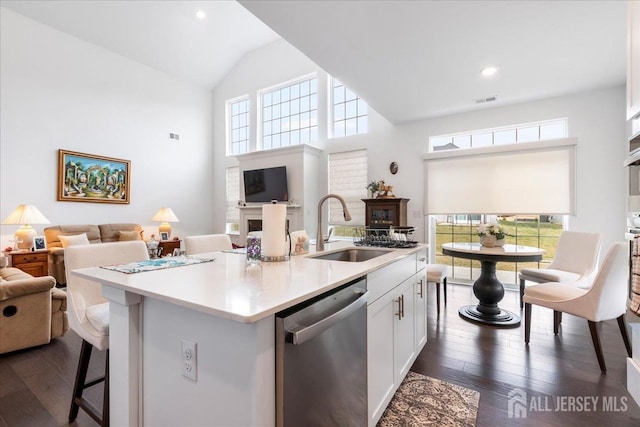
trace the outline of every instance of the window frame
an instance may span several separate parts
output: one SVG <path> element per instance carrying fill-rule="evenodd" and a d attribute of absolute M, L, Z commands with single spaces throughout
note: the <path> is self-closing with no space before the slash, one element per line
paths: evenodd
<path fill-rule="evenodd" d="M 252 152 L 251 135 L 251 97 L 247 94 L 245 94 L 225 101 L 225 128 L 226 156 L 233 156 Z M 234 143 L 233 138 L 233 115 L 232 111 L 233 105 L 246 100 L 247 104 L 247 112 L 246 110 L 247 119 L 246 128 L 247 138 L 241 141 L 246 141 L 247 151 L 243 152 L 233 153 L 232 143 Z"/>
<path fill-rule="evenodd" d="M 256 146 L 255 151 L 264 151 L 291 146 L 317 143 L 319 140 L 320 117 L 319 113 L 320 109 L 320 100 L 318 83 L 320 80 L 316 71 L 305 75 L 258 90 L 256 94 L 257 98 L 256 125 Z M 264 111 L 264 95 L 310 80 L 316 80 L 316 106 L 315 110 L 308 110 L 309 112 L 316 111 L 316 125 L 308 127 L 309 131 L 309 141 L 305 142 L 298 142 L 292 145 L 289 138 L 289 144 L 276 147 L 265 148 L 264 143 L 264 121 L 263 117 Z M 312 137 L 312 130 L 315 127 L 315 141 Z M 288 118 L 292 117 L 290 112 Z M 287 131 L 290 135 L 291 129 Z M 284 134 L 281 131 L 279 135 Z M 303 114 L 299 112 L 296 114 Z"/>

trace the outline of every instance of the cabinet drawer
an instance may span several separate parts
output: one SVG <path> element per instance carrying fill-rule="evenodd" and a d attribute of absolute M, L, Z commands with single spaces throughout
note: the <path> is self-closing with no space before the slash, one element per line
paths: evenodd
<path fill-rule="evenodd" d="M 427 248 L 425 248 L 416 253 L 416 270 L 414 271 L 418 272 L 426 268 L 426 266 L 428 263 Z"/>
<path fill-rule="evenodd" d="M 41 253 L 32 253 L 18 254 L 12 255 L 12 264 L 15 266 L 20 264 L 33 263 L 47 262 L 48 258 L 48 252 L 43 252 Z"/>
<path fill-rule="evenodd" d="M 404 258 L 367 275 L 367 289 L 369 293 L 368 304 L 370 304 L 395 287 L 415 274 L 416 262 L 416 254 L 411 254 Z"/>

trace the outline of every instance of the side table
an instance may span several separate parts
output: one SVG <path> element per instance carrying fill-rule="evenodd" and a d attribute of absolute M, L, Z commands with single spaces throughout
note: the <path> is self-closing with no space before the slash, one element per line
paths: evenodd
<path fill-rule="evenodd" d="M 165 240 L 159 242 L 159 246 L 160 248 L 161 246 L 162 250 L 161 256 L 164 257 L 170 255 L 172 255 L 175 249 L 180 249 L 181 247 L 181 240 Z"/>
<path fill-rule="evenodd" d="M 4 254 L 10 258 L 11 266 L 19 269 L 35 277 L 46 276 L 48 275 L 48 250 L 39 250 L 34 252 L 24 251 L 13 251 Z"/>

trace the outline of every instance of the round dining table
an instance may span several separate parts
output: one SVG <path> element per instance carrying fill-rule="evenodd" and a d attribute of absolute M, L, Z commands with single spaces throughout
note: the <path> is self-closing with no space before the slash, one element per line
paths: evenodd
<path fill-rule="evenodd" d="M 504 298 L 504 286 L 498 279 L 496 275 L 496 262 L 533 262 L 540 261 L 544 253 L 543 249 L 526 246 L 506 244 L 502 247 L 486 247 L 476 243 L 458 242 L 460 243 L 442 243 L 442 254 L 458 258 L 481 261 L 481 272 L 473 287 L 474 294 L 479 301 L 478 305 L 469 305 L 458 308 L 459 315 L 466 320 L 476 323 L 498 327 L 516 327 L 520 325 L 520 316 L 512 312 L 499 308 L 498 303 Z"/>

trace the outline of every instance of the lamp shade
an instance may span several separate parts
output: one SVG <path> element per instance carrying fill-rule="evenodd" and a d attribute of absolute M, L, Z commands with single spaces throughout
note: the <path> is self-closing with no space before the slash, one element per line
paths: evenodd
<path fill-rule="evenodd" d="M 7 225 L 13 225 L 44 224 L 48 224 L 51 222 L 33 205 L 20 205 L 1 223 Z"/>
<path fill-rule="evenodd" d="M 36 233 L 30 224 L 50 224 L 49 220 L 33 205 L 20 205 L 1 223 L 7 225 L 22 225 L 15 233 L 17 249 L 31 249 L 33 245 L 33 238 L 35 237 Z"/>
<path fill-rule="evenodd" d="M 156 213 L 152 219 L 152 221 L 161 222 L 179 222 L 179 220 L 172 210 L 171 208 L 163 207 Z"/>

